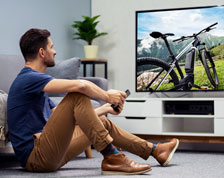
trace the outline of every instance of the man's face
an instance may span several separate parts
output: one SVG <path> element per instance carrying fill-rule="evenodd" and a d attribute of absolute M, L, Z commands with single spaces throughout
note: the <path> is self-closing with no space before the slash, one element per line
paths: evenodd
<path fill-rule="evenodd" d="M 45 63 L 47 67 L 51 67 L 55 66 L 55 63 L 54 58 L 56 54 L 56 52 L 53 47 L 53 44 L 50 38 L 48 36 L 48 43 L 45 50 L 43 51 L 45 51 L 45 55 L 44 62 Z"/>

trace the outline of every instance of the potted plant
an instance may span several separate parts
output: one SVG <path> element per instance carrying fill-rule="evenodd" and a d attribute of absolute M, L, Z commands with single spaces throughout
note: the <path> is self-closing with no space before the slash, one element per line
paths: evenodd
<path fill-rule="evenodd" d="M 99 33 L 96 28 L 96 27 L 99 22 L 95 20 L 101 15 L 98 15 L 93 17 L 83 16 L 84 21 L 74 21 L 74 23 L 72 25 L 73 28 L 77 29 L 77 32 L 73 33 L 74 36 L 76 36 L 72 39 L 81 39 L 87 42 L 89 44 L 85 46 L 84 47 L 85 57 L 88 58 L 97 58 L 98 46 L 94 45 L 92 45 L 93 40 L 96 38 L 107 34 L 108 33 L 104 32 Z"/>

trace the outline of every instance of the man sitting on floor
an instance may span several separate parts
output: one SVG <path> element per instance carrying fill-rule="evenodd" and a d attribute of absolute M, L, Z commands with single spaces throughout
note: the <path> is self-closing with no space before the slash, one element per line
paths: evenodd
<path fill-rule="evenodd" d="M 153 144 L 127 132 L 117 126 L 104 116 L 108 113 L 116 115 L 122 111 L 123 105 L 126 97 L 126 93 L 116 90 L 104 91 L 91 82 L 84 80 L 74 80 L 56 79 L 48 75 L 44 74 L 47 67 L 51 67 L 55 65 L 54 57 L 57 53 L 53 48 L 53 44 L 50 38 L 50 32 L 46 30 L 36 29 L 30 29 L 20 38 L 20 47 L 25 60 L 25 65 L 12 84 L 8 97 L 8 104 L 7 108 L 9 129 L 11 141 L 16 155 L 23 167 L 32 172 L 45 172 L 54 171 L 58 169 L 85 150 L 89 146 L 93 144 L 95 149 L 101 153 L 104 157 L 102 164 L 102 174 L 141 174 L 151 170 L 150 165 L 136 163 L 117 150 L 115 146 L 122 148 L 145 159 L 152 155 L 161 165 L 165 166 L 170 162 L 179 142 L 177 139 L 172 139 L 170 142 L 162 144 Z M 54 104 L 45 93 L 68 93 L 56 108 Z M 90 102 L 90 98 L 96 98 L 107 102 L 108 103 L 94 110 Z M 110 104 L 118 106 L 118 112 L 114 111 Z"/>

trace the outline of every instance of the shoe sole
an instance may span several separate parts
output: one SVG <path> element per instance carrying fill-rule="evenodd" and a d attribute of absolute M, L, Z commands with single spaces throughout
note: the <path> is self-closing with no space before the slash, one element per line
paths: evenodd
<path fill-rule="evenodd" d="M 129 173 L 129 172 L 114 171 L 101 171 L 101 174 L 106 175 L 136 175 L 143 174 L 152 170 L 151 168 L 143 171 Z"/>
<path fill-rule="evenodd" d="M 162 166 L 167 166 L 171 160 L 173 156 L 173 155 L 177 148 L 179 144 L 179 140 L 177 138 L 177 142 L 175 146 L 171 152 L 168 158 Z"/>

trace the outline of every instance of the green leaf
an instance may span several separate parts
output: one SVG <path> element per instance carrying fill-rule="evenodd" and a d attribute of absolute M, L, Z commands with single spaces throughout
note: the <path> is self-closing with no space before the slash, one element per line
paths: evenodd
<path fill-rule="evenodd" d="M 73 33 L 74 38 L 72 39 L 81 39 L 86 41 L 90 45 L 91 45 L 93 40 L 98 37 L 109 34 L 105 32 L 103 32 L 99 33 L 96 29 L 97 24 L 98 26 L 99 21 L 96 21 L 97 18 L 101 16 L 99 15 L 93 17 L 83 16 L 82 16 L 84 20 L 82 21 L 74 21 L 74 24 L 73 22 L 72 27 L 76 29 L 78 31 L 75 33 Z"/>

